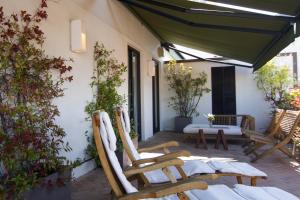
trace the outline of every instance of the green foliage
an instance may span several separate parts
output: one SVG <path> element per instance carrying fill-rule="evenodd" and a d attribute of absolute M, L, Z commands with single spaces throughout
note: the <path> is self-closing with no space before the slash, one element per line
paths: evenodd
<path fill-rule="evenodd" d="M 291 109 L 291 102 L 292 100 L 290 95 L 289 94 L 289 90 L 293 85 L 294 78 L 292 77 L 291 77 L 289 69 L 287 66 L 276 66 L 274 62 L 272 61 L 271 61 L 257 71 L 255 73 L 255 79 L 257 82 L 257 87 L 263 91 L 265 95 L 265 100 L 271 103 L 273 107 L 278 108 L 287 109 Z"/>
<path fill-rule="evenodd" d="M 0 177 L 0 199 L 21 199 L 24 192 L 32 187 L 39 182 L 42 178 L 59 169 L 68 162 L 65 158 L 58 155 L 63 151 L 70 151 L 71 149 L 68 144 L 63 141 L 66 134 L 62 128 L 55 124 L 55 120 L 59 115 L 59 111 L 56 105 L 53 104 L 53 100 L 64 95 L 62 85 L 67 81 L 71 81 L 73 77 L 65 75 L 73 68 L 65 63 L 69 61 L 60 57 L 51 57 L 46 55 L 42 47 L 44 40 L 44 35 L 42 31 L 39 27 L 39 23 L 47 18 L 47 14 L 45 8 L 47 7 L 46 0 L 42 0 L 41 5 L 33 15 L 23 11 L 18 14 L 13 14 L 5 17 L 2 6 L 0 9 L 0 165 L 3 173 Z"/>
<path fill-rule="evenodd" d="M 105 48 L 104 45 L 97 42 L 94 47 L 94 58 L 95 62 L 94 75 L 92 78 L 91 86 L 95 92 L 93 101 L 88 103 L 85 108 L 85 112 L 89 115 L 88 120 L 92 116 L 93 112 L 97 110 L 102 110 L 106 111 L 109 115 L 112 121 L 113 125 L 115 124 L 115 111 L 117 107 L 121 105 L 125 102 L 125 98 L 117 93 L 117 88 L 121 86 L 125 79 L 122 79 L 122 75 L 128 70 L 124 63 L 119 64 L 117 60 L 111 56 L 114 51 L 110 51 Z M 89 136 L 86 132 L 87 139 L 89 143 L 86 149 L 86 153 L 91 157 L 95 159 L 97 165 L 100 166 L 100 162 L 96 148 L 94 138 Z M 120 138 L 118 138 L 118 149 L 122 149 Z M 114 131 L 117 133 L 117 130 Z"/>
<path fill-rule="evenodd" d="M 176 61 L 170 61 L 165 69 L 165 77 L 168 82 L 169 90 L 173 91 L 175 94 L 174 96 L 170 97 L 169 106 L 175 110 L 179 116 L 184 117 L 190 117 L 194 115 L 198 116 L 199 112 L 197 111 L 197 107 L 203 94 L 210 92 L 209 88 L 205 87 L 207 80 L 207 76 L 205 72 L 199 73 L 197 77 L 193 78 L 192 75 L 192 68 L 188 67 L 181 63 L 180 66 L 177 66 Z"/>

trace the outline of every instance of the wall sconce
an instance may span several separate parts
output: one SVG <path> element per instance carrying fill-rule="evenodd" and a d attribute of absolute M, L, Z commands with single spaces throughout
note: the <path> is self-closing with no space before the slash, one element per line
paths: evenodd
<path fill-rule="evenodd" d="M 161 58 L 165 56 L 164 48 L 162 47 L 158 47 L 157 52 L 158 56 Z"/>
<path fill-rule="evenodd" d="M 71 24 L 71 51 L 76 52 L 74 53 L 79 53 L 86 52 L 86 34 L 83 27 L 82 21 L 78 19 L 74 20 L 72 20 L 70 26 Z"/>
<path fill-rule="evenodd" d="M 148 62 L 148 76 L 155 76 L 155 61 L 152 61 L 152 60 Z"/>

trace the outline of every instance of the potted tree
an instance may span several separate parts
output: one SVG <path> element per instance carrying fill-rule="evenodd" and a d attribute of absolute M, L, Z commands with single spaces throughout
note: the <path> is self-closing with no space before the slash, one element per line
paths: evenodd
<path fill-rule="evenodd" d="M 198 116 L 199 112 L 197 111 L 197 107 L 203 94 L 210 92 L 209 88 L 205 87 L 207 80 L 207 76 L 205 72 L 202 72 L 197 75 L 197 77 L 192 77 L 192 68 L 187 66 L 182 63 L 178 66 L 175 60 L 171 60 L 165 68 L 165 77 L 167 81 L 169 86 L 169 90 L 174 94 L 170 97 L 169 106 L 175 110 L 178 116 L 175 119 L 175 132 L 182 132 L 183 128 L 188 124 L 192 123 L 192 116 L 194 115 Z"/>
<path fill-rule="evenodd" d="M 255 80 L 257 81 L 257 85 L 258 89 L 262 90 L 265 96 L 265 100 L 269 102 L 273 108 L 289 109 L 293 109 L 293 106 L 291 105 L 292 95 L 289 95 L 289 89 L 293 87 L 295 80 L 287 66 L 276 66 L 275 61 L 269 61 L 267 64 L 255 72 Z"/>
<path fill-rule="evenodd" d="M 124 81 L 122 76 L 127 70 L 127 66 L 123 63 L 119 63 L 112 55 L 113 51 L 106 49 L 104 45 L 97 42 L 94 47 L 94 59 L 95 63 L 94 74 L 92 78 L 91 86 L 94 92 L 95 92 L 93 101 L 88 103 L 85 109 L 85 111 L 88 115 L 87 121 L 95 110 L 102 110 L 106 111 L 109 115 L 112 121 L 113 126 L 115 129 L 115 134 L 117 131 L 115 124 L 115 112 L 117 107 L 125 103 L 125 98 L 121 95 L 117 91 Z M 89 144 L 86 149 L 88 156 L 95 159 L 97 166 L 100 166 L 100 162 L 95 143 L 94 138 L 89 136 L 87 131 L 86 134 Z M 121 165 L 123 162 L 125 166 L 126 164 L 124 161 L 128 160 L 123 157 L 124 153 L 123 152 L 122 144 L 120 139 L 118 136 L 118 150 L 117 154 L 119 158 Z M 131 138 L 137 138 L 137 134 L 135 132 L 131 132 Z"/>
<path fill-rule="evenodd" d="M 62 85 L 67 81 L 71 81 L 73 77 L 66 75 L 73 68 L 67 65 L 67 60 L 60 57 L 51 57 L 47 55 L 42 48 L 44 41 L 44 34 L 40 28 L 39 23 L 47 18 L 47 13 L 45 9 L 47 6 L 46 0 L 42 0 L 40 6 L 34 14 L 30 14 L 24 10 L 6 17 L 1 6 L 0 9 L 0 109 L 0 199 L 23 199 L 24 195 L 32 197 L 31 193 L 34 189 L 43 183 L 47 186 L 56 185 L 56 183 L 63 185 L 66 178 L 65 173 L 55 174 L 56 178 L 52 179 L 48 176 L 62 169 L 69 175 L 70 170 L 66 170 L 65 165 L 68 165 L 67 159 L 58 155 L 62 151 L 70 151 L 71 149 L 68 144 L 63 141 L 65 134 L 64 130 L 55 123 L 55 118 L 60 115 L 57 106 L 52 103 L 55 98 L 63 96 L 63 90 Z"/>

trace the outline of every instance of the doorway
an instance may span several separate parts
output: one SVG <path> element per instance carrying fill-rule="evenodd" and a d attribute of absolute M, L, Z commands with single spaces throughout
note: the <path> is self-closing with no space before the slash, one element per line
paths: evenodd
<path fill-rule="evenodd" d="M 129 113 L 131 121 L 134 122 L 134 127 L 137 134 L 138 132 L 139 141 L 141 138 L 141 94 L 140 89 L 141 91 L 140 82 L 140 52 L 135 49 L 131 47 L 128 47 L 128 101 Z"/>
<path fill-rule="evenodd" d="M 152 77 L 152 93 L 153 101 L 152 99 L 153 105 L 153 132 L 154 134 L 160 131 L 160 117 L 159 100 L 159 61 L 155 60 L 154 59 L 155 67 L 155 76 Z"/>
<path fill-rule="evenodd" d="M 235 115 L 236 113 L 236 96 L 235 75 L 235 67 L 233 66 L 229 66 L 227 67 L 215 67 L 211 68 L 212 88 L 212 110 L 213 114 L 220 115 Z"/>

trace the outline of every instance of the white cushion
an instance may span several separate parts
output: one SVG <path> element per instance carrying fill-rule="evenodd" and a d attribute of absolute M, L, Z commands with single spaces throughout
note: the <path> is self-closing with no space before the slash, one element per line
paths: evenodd
<path fill-rule="evenodd" d="M 141 159 L 152 158 L 164 155 L 163 153 L 159 153 L 147 152 L 142 152 L 140 153 L 139 154 L 139 155 Z"/>
<path fill-rule="evenodd" d="M 125 135 L 126 140 L 128 144 L 132 154 L 134 156 L 135 160 L 137 160 L 141 159 L 141 158 L 134 145 L 130 136 L 130 130 L 131 132 L 130 125 L 130 121 L 129 117 L 128 112 L 123 109 L 125 108 L 121 108 L 121 122 L 123 131 Z"/>
<path fill-rule="evenodd" d="M 253 187 L 245 185 L 237 184 L 236 183 L 233 190 L 241 196 L 248 200 L 299 200 L 299 198 L 298 198 L 292 194 L 285 191 L 281 189 L 274 187 Z"/>
<path fill-rule="evenodd" d="M 219 129 L 221 129 L 223 130 L 225 135 L 242 135 L 242 132 L 240 127 L 239 126 L 227 125 L 213 125 L 212 129 L 208 124 L 188 124 L 183 130 L 184 133 L 193 133 L 195 134 L 199 132 L 199 129 L 203 129 L 203 132 L 206 134 L 217 134 Z"/>
<path fill-rule="evenodd" d="M 127 193 L 130 193 L 137 192 L 137 189 L 129 182 L 124 174 L 119 162 L 117 158 L 115 153 L 116 147 L 116 137 L 109 117 L 107 113 L 105 112 L 96 111 L 96 113 L 99 113 L 100 119 L 100 135 L 104 145 L 105 150 L 112 166 L 116 174 Z"/>
<path fill-rule="evenodd" d="M 209 185 L 208 189 L 206 190 L 191 190 L 191 193 L 198 198 L 196 199 L 198 200 L 246 200 L 240 196 L 227 186 L 225 185 Z"/>
<path fill-rule="evenodd" d="M 255 187 L 238 184 L 234 186 L 234 190 L 225 185 L 209 185 L 207 190 L 194 190 L 186 191 L 185 194 L 192 200 L 300 200 L 297 197 L 285 191 L 278 188 L 272 187 Z M 180 200 L 176 195 L 171 195 L 164 198 L 160 198 L 160 200 Z"/>
<path fill-rule="evenodd" d="M 183 166 L 182 167 L 187 176 L 191 176 L 197 174 L 208 174 L 215 173 L 215 170 L 211 168 L 208 164 L 200 160 L 187 160 L 189 161 L 185 161 Z M 150 183 L 159 183 L 168 182 L 170 181 L 168 177 L 161 171 L 163 170 L 154 170 L 156 171 L 146 172 L 145 175 Z M 176 179 L 180 179 L 181 177 L 178 171 L 175 167 L 169 167 L 169 168 L 171 172 L 175 177 Z"/>
<path fill-rule="evenodd" d="M 215 170 L 219 172 L 226 173 L 236 173 L 248 176 L 256 176 L 265 177 L 268 175 L 247 163 L 241 162 L 227 162 L 213 161 L 209 161 L 208 164 L 210 166 Z"/>

